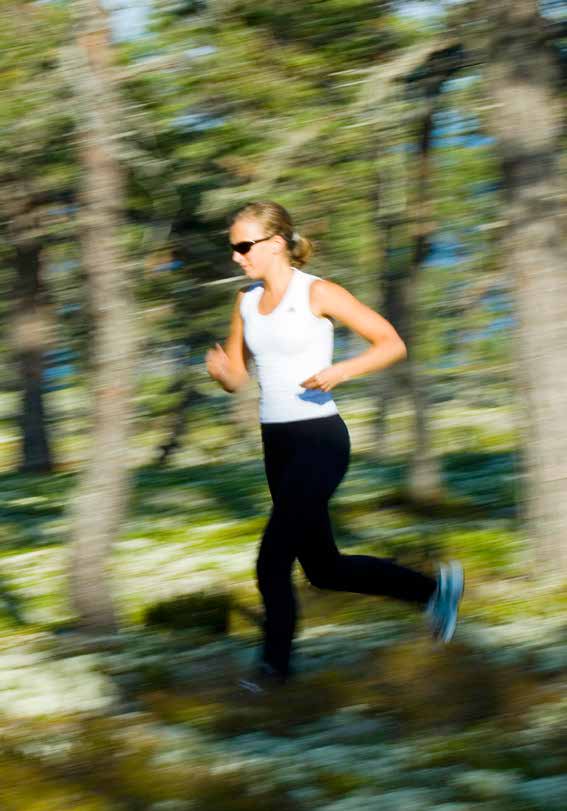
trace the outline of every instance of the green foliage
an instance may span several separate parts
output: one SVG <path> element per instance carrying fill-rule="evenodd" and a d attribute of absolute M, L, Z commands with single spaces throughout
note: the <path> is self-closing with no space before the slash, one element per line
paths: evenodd
<path fill-rule="evenodd" d="M 441 540 L 441 546 L 447 555 L 459 555 L 471 571 L 478 575 L 499 578 L 514 564 L 518 565 L 518 557 L 524 550 L 522 542 L 517 534 L 497 527 L 474 530 L 455 530 L 447 533 Z"/>
<path fill-rule="evenodd" d="M 315 721 L 344 705 L 348 702 L 348 686 L 337 672 L 328 671 L 310 676 L 306 676 L 282 690 L 253 702 L 242 702 L 242 696 L 229 697 L 225 704 L 223 713 L 211 718 L 211 727 L 217 735 L 234 736 L 250 731 L 261 731 L 280 736 L 289 736 L 301 726 Z"/>
<path fill-rule="evenodd" d="M 461 648 L 457 653 L 441 653 L 433 658 L 428 645 L 412 643 L 394 646 L 381 653 L 379 661 L 372 661 L 372 676 L 364 686 L 366 699 L 374 709 L 383 712 L 390 710 L 400 718 L 407 729 L 426 729 L 432 725 L 434 715 L 438 726 L 458 726 L 490 716 L 495 710 L 497 700 L 491 685 L 485 680 L 479 684 L 477 669 L 478 663 L 474 666 L 464 660 L 464 652 Z M 444 694 L 447 700 L 440 701 Z"/>
<path fill-rule="evenodd" d="M 252 774 L 248 777 L 245 773 L 235 771 L 223 774 L 223 779 L 219 780 L 215 775 L 209 775 L 196 780 L 192 788 L 192 808 L 196 811 L 210 811 L 214 808 L 221 808 L 225 811 L 257 811 L 258 807 L 277 809 L 283 811 L 300 811 L 300 807 L 284 790 L 276 786 L 270 788 L 266 784 L 268 775 Z M 263 775 L 264 783 L 257 786 Z"/>
<path fill-rule="evenodd" d="M 497 451 L 493 452 L 480 450 L 473 451 L 469 450 L 462 453 L 448 453 L 444 461 L 444 469 L 450 488 L 457 494 L 461 494 L 471 498 L 477 506 L 514 509 L 519 503 L 519 453 L 515 450 Z"/>
<path fill-rule="evenodd" d="M 567 610 L 567 596 L 563 584 L 551 585 L 541 590 L 530 590 L 526 591 L 522 588 L 507 590 L 501 598 L 490 601 L 485 601 L 471 596 L 470 606 L 471 612 L 483 622 L 493 625 L 524 621 L 528 618 L 535 618 L 540 621 L 547 619 L 564 615 Z"/>
<path fill-rule="evenodd" d="M 21 757 L 0 753 L 0 779 L 2 787 L 2 800 L 5 811 L 52 811 L 56 808 L 63 810 L 73 808 L 73 811 L 117 811 L 116 806 L 106 799 L 86 790 L 78 782 L 70 781 L 68 777 L 55 778 L 40 766 Z"/>
<path fill-rule="evenodd" d="M 518 527 L 518 438 L 511 424 L 472 423 L 456 401 L 449 421 L 436 427 L 434 441 L 442 456 L 448 499 L 436 509 L 417 510 L 404 499 L 411 420 L 406 412 L 393 415 L 390 427 L 397 440 L 396 458 L 376 463 L 358 452 L 333 506 L 339 544 L 346 552 L 388 555 L 429 572 L 438 557 L 461 557 L 468 573 L 462 637 L 450 649 L 435 652 L 406 606 L 365 596 L 321 593 L 297 576 L 304 630 L 320 634 L 300 640 L 312 669 L 282 693 L 256 701 L 235 688 L 259 631 L 249 617 L 235 617 L 235 602 L 258 609 L 251 560 L 271 508 L 259 456 L 246 455 L 226 421 L 227 398 L 201 377 L 206 346 L 225 335 L 237 285 L 205 286 L 234 272 L 226 243 L 226 214 L 249 197 L 274 197 L 289 207 L 301 231 L 317 242 L 313 272 L 336 279 L 372 305 L 383 266 L 380 216 L 412 220 L 416 183 L 415 140 L 422 99 L 404 96 L 402 81 L 388 82 L 389 60 L 429 37 L 421 26 L 393 16 L 388 4 L 338 0 L 309 4 L 215 0 L 211 3 L 158 3 L 150 34 L 121 48 L 119 62 L 124 104 L 118 148 L 128 172 L 129 220 L 125 241 L 140 267 L 135 279 L 145 360 L 174 342 L 197 367 L 194 378 L 183 369 L 178 380 L 197 385 L 207 400 L 190 411 L 182 461 L 166 469 L 148 465 L 137 468 L 130 514 L 112 561 L 127 623 L 139 620 L 140 653 L 131 639 L 119 662 L 99 668 L 137 698 L 141 712 L 109 718 L 75 718 L 79 732 L 64 753 L 64 783 L 43 767 L 58 748 L 32 749 L 38 740 L 32 729 L 22 734 L 24 757 L 0 753 L 0 776 L 8 811 L 40 811 L 71 807 L 76 811 L 189 807 L 195 811 L 250 811 L 257 808 L 299 811 L 319 792 L 319 804 L 382 791 L 381 778 L 389 786 L 448 777 L 427 770 L 502 769 L 533 777 L 565 771 L 564 738 L 531 718 L 553 716 L 563 687 L 519 641 L 503 650 L 522 664 L 495 664 L 485 643 L 469 641 L 475 626 L 517 625 L 528 617 L 544 627 L 565 609 L 565 591 L 534 591 L 525 580 L 505 579 L 526 572 L 527 545 Z M 500 218 L 499 173 L 490 144 L 462 147 L 442 133 L 433 148 L 430 217 L 437 232 L 455 234 L 468 251 L 450 266 L 427 266 L 419 280 L 418 358 L 436 402 L 475 398 L 510 405 L 510 343 L 506 333 L 487 333 L 494 318 L 482 286 L 509 293 L 489 224 Z M 69 73 L 63 81 L 60 45 L 69 39 L 67 3 L 3 4 L 0 30 L 0 168 L 37 192 L 76 193 L 76 112 L 69 103 Z M 11 646 L 38 644 L 42 655 L 52 648 L 44 622 L 19 628 L 9 611 L 65 616 L 65 586 L 50 553 L 63 551 L 67 528 L 65 513 L 75 476 L 59 474 L 47 477 L 3 476 L 0 535 L 5 566 L 0 584 L 0 624 Z M 50 288 L 60 309 L 62 336 L 88 346 L 88 311 L 72 219 L 48 214 L 40 232 L 59 243 L 50 248 Z M 162 382 L 139 378 L 135 447 L 148 455 L 181 391 Z M 190 570 L 213 582 L 230 571 L 231 592 L 189 594 L 152 605 L 150 587 L 167 579 L 154 560 L 167 561 L 169 553 L 177 564 L 194 555 Z M 485 105 L 484 91 L 469 73 L 444 93 L 439 104 L 476 128 L 471 112 Z M 343 396 L 358 429 L 374 418 L 374 380 L 354 382 Z M 83 415 L 65 416 L 65 459 L 76 468 L 86 430 Z M 393 270 L 403 274 L 412 258 L 413 225 L 404 223 L 395 234 Z M 392 740 L 362 732 L 340 712 L 345 709 L 393 728 Z M 329 767 L 310 766 L 306 755 L 326 740 Z M 483 800 L 478 791 L 447 789 L 447 802 Z M 240 750 L 257 737 L 261 754 L 249 766 Z M 291 760 L 297 794 L 277 782 Z M 5 463 L 13 416 L 3 415 Z M 560 663 L 562 650 L 557 642 L 540 652 Z M 393 766 L 384 779 L 373 773 L 391 757 Z M 9 302 L 10 278 L 2 273 L 3 301 Z M 150 571 L 145 580 L 136 568 L 146 560 Z M 0 258 L 8 266 L 8 242 Z M 449 355 L 457 366 L 441 368 Z M 8 182 L 4 198 L 14 199 Z"/>
<path fill-rule="evenodd" d="M 231 598 L 228 593 L 204 593 L 200 592 L 177 597 L 171 600 L 163 601 L 148 607 L 145 616 L 145 625 L 179 629 L 198 628 L 213 635 L 222 635 L 228 633 Z"/>

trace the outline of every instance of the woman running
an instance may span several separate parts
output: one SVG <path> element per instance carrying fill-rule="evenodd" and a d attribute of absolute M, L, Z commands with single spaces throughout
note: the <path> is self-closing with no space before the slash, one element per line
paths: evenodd
<path fill-rule="evenodd" d="M 293 562 L 298 559 L 310 583 L 319 588 L 393 597 L 425 608 L 434 638 L 447 643 L 454 633 L 463 587 L 463 571 L 459 563 L 441 564 L 436 579 L 387 560 L 371 556 L 341 554 L 335 544 L 328 511 L 328 501 L 347 471 L 350 449 L 349 435 L 330 391 L 354 377 L 383 369 L 406 358 L 406 346 L 391 324 L 339 285 L 300 270 L 312 253 L 311 243 L 295 231 L 288 211 L 274 201 L 248 203 L 232 216 L 230 230 L 232 257 L 252 283 L 238 293 L 232 315 L 230 333 L 224 349 L 218 344 L 206 354 L 207 372 L 229 393 L 237 390 L 248 380 L 247 361 L 253 355 L 260 389 L 260 419 L 266 476 L 274 505 L 261 542 L 255 571 L 265 610 L 262 657 L 251 679 L 241 682 L 248 690 L 263 691 L 267 685 L 284 683 L 292 675 L 291 656 L 297 614 L 292 575 Z M 347 360 L 333 364 L 333 318 L 371 343 L 365 351 Z"/>

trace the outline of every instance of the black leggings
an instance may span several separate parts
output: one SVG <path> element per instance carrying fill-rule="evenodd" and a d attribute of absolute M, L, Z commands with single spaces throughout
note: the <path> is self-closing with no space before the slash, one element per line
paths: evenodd
<path fill-rule="evenodd" d="M 273 502 L 273 509 L 262 539 L 257 560 L 257 579 L 265 609 L 264 639 L 262 659 L 282 674 L 288 675 L 297 614 L 296 601 L 292 579 L 292 566 L 297 557 L 310 583 L 318 588 L 386 596 L 424 605 L 433 593 L 436 583 L 434 579 L 387 560 L 365 555 L 345 555 L 340 553 L 335 544 L 328 511 L 328 501 L 348 470 L 350 443 L 347 427 L 339 414 L 331 416 L 284 423 L 270 423 L 261 425 L 266 474 Z"/>

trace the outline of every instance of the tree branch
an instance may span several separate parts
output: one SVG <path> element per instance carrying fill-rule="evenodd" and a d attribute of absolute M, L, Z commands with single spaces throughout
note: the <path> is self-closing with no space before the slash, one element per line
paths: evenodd
<path fill-rule="evenodd" d="M 546 21 L 542 21 L 542 35 L 543 41 L 548 42 L 565 38 L 567 38 L 567 20 L 556 22 Z"/>

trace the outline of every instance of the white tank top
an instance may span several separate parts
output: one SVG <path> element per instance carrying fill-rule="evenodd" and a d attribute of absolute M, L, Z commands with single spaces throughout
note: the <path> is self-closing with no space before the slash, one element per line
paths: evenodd
<path fill-rule="evenodd" d="M 240 308 L 244 326 L 244 339 L 255 361 L 260 389 L 260 423 L 271 423 L 295 421 L 337 414 L 338 410 L 331 394 L 317 389 L 305 389 L 298 384 L 332 364 L 333 346 L 333 324 L 329 318 L 316 316 L 310 308 L 309 293 L 312 282 L 319 278 L 292 267 L 293 273 L 283 297 L 277 306 L 270 314 L 264 315 L 259 312 L 258 305 L 264 289 L 262 281 L 250 285 L 242 297 Z"/>

